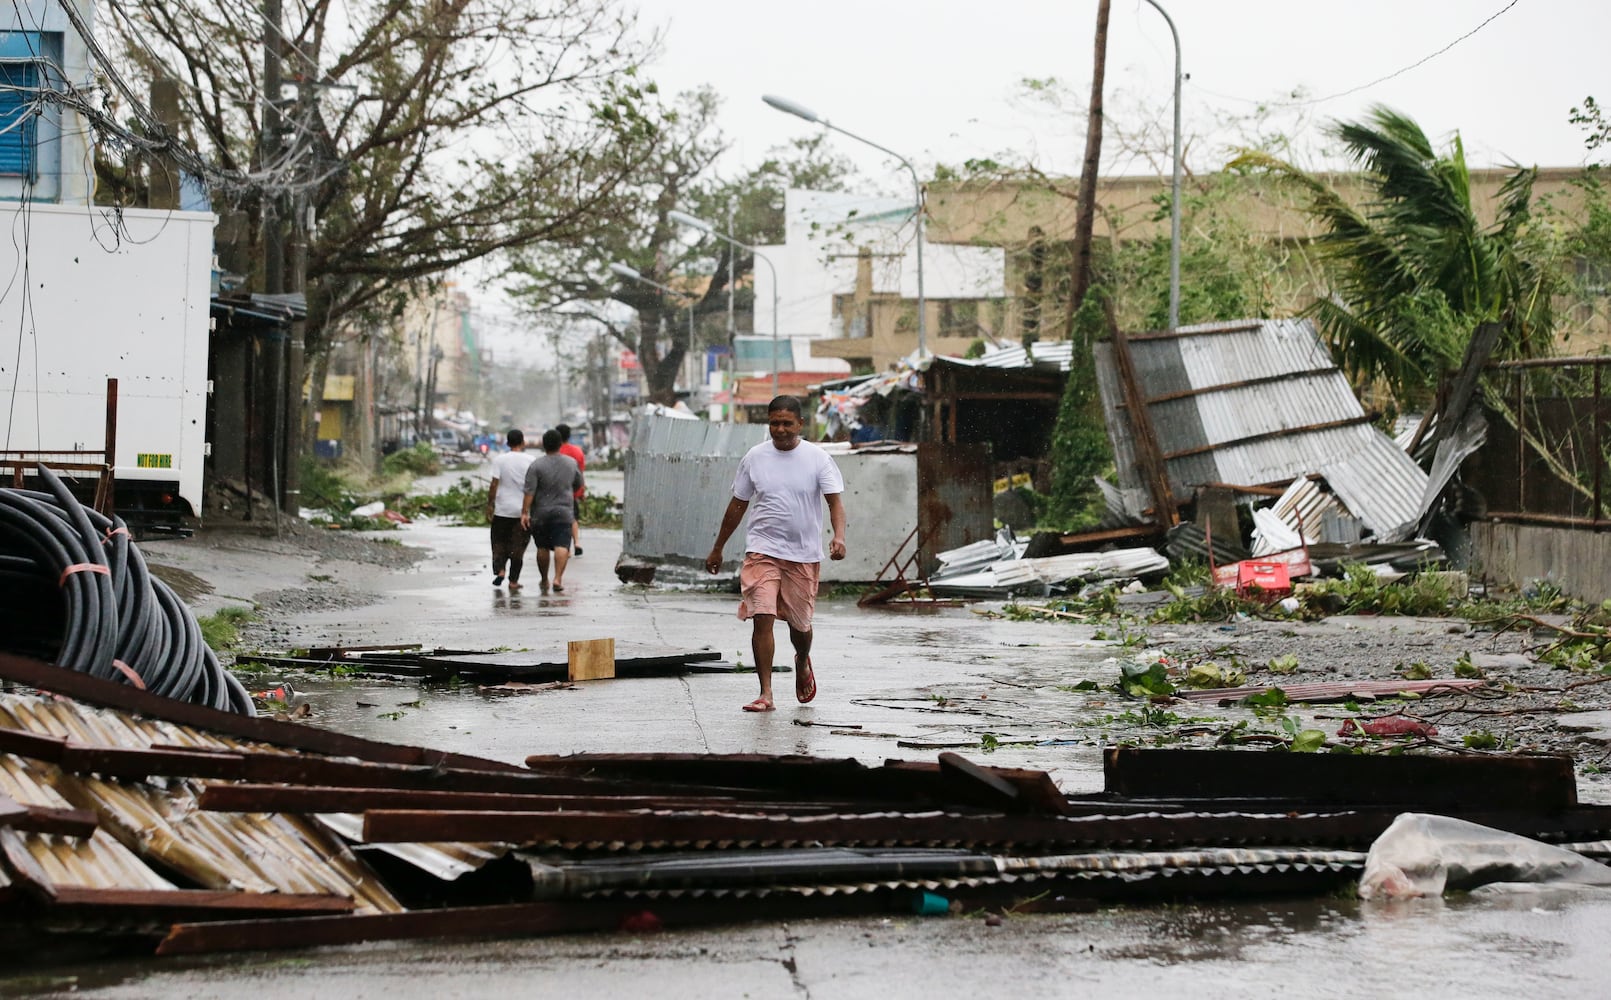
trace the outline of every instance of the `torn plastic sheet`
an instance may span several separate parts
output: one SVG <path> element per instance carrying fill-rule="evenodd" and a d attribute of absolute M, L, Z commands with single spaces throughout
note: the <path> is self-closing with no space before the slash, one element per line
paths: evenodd
<path fill-rule="evenodd" d="M 1370 847 L 1359 888 L 1361 899 L 1405 899 L 1480 889 L 1490 892 L 1545 886 L 1555 888 L 1590 887 L 1611 889 L 1611 868 L 1568 849 L 1450 817 L 1407 812 L 1397 817 Z"/>

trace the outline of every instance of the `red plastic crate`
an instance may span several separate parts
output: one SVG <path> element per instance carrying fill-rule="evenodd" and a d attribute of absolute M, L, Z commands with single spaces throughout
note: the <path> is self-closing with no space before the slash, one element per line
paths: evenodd
<path fill-rule="evenodd" d="M 1236 564 L 1237 570 L 1236 588 L 1239 595 L 1273 601 L 1290 595 L 1292 591 L 1288 566 L 1285 562 L 1256 560 L 1245 560 Z"/>

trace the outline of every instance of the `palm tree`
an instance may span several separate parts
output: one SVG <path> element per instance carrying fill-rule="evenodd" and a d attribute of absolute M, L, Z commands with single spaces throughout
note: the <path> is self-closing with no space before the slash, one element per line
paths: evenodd
<path fill-rule="evenodd" d="M 1265 171 L 1299 186 L 1310 199 L 1308 210 L 1326 230 L 1314 243 L 1327 267 L 1331 287 L 1309 310 L 1329 342 L 1335 361 L 1357 379 L 1379 381 L 1401 404 L 1423 402 L 1442 376 L 1457 367 L 1472 332 L 1481 321 L 1499 321 L 1503 331 L 1496 353 L 1503 358 L 1546 354 L 1552 338 L 1551 293 L 1554 273 L 1536 247 L 1529 225 L 1535 168 L 1516 168 L 1502 187 L 1495 222 L 1484 227 L 1473 210 L 1469 173 L 1458 133 L 1446 154 L 1439 154 L 1413 119 L 1378 105 L 1360 122 L 1334 124 L 1332 131 L 1361 170 L 1370 196 L 1356 208 L 1320 179 L 1267 154 L 1245 150 L 1230 166 Z"/>

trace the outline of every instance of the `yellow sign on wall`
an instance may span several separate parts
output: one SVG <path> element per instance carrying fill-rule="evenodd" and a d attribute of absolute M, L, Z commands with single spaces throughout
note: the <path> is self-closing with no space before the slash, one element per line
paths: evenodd
<path fill-rule="evenodd" d="M 171 453 L 137 453 L 136 468 L 168 469 L 173 468 L 173 457 Z"/>

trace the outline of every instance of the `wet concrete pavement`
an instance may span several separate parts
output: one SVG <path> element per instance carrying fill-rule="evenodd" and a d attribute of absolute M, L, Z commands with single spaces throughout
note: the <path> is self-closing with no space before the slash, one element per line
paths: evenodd
<path fill-rule="evenodd" d="M 1602 958 L 1611 928 L 1611 897 L 1527 897 L 1382 906 L 1335 899 L 1201 906 L 1114 908 L 1086 914 L 1014 918 L 992 928 L 975 916 L 809 921 L 641 936 L 613 935 L 497 942 L 390 944 L 192 961 L 143 961 L 56 969 L 0 980 L 0 995 L 288 997 L 415 997 L 517 995 L 711 997 L 1185 996 L 1605 996 L 1611 989 L 1611 963 Z M 1084 627 L 988 619 L 965 607 L 922 612 L 864 611 L 846 597 L 820 602 L 814 658 L 822 694 L 810 707 L 793 703 L 791 674 L 778 675 L 778 712 L 753 716 L 738 709 L 755 694 L 754 674 L 606 681 L 515 697 L 357 678 L 298 682 L 313 707 L 312 725 L 517 761 L 532 753 L 663 751 L 757 752 L 924 759 L 951 745 L 984 762 L 1047 768 L 1069 792 L 1100 787 L 1099 751 L 1090 733 L 1130 706 L 1069 688 L 1086 677 L 1111 685 L 1117 649 Z M 613 636 L 621 643 L 716 651 L 749 663 L 748 627 L 734 618 L 734 595 L 621 587 L 612 573 L 619 533 L 587 531 L 564 596 L 509 595 L 491 587 L 483 531 L 421 523 L 400 536 L 433 552 L 413 570 L 387 574 L 366 566 L 261 560 L 245 546 L 224 569 L 170 547 L 154 557 L 212 579 L 219 599 L 287 586 L 346 586 L 378 594 L 371 607 L 305 613 L 274 625 L 285 646 L 409 642 L 451 648 L 559 649 L 567 639 Z M 992 755 L 978 750 L 984 732 L 1001 744 Z"/>

